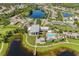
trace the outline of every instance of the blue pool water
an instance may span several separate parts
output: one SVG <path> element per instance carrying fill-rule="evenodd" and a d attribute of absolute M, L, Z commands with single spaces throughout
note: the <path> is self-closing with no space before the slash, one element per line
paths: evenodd
<path fill-rule="evenodd" d="M 66 12 L 62 12 L 63 16 L 66 17 L 72 16 L 72 14 Z"/>
<path fill-rule="evenodd" d="M 56 34 L 48 33 L 50 34 L 47 34 L 48 37 L 56 36 Z"/>
<path fill-rule="evenodd" d="M 31 12 L 33 13 L 29 16 L 32 18 L 41 18 L 45 16 L 45 13 L 43 11 L 39 10 L 35 10 Z"/>

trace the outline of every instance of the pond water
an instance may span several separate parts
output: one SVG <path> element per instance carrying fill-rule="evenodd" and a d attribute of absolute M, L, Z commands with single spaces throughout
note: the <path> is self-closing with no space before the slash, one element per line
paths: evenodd
<path fill-rule="evenodd" d="M 62 13 L 64 17 L 68 17 L 72 16 L 72 14 L 67 12 L 62 12 Z"/>
<path fill-rule="evenodd" d="M 10 56 L 32 56 L 33 54 L 32 53 L 27 51 L 28 50 L 24 50 L 21 46 L 21 41 L 19 40 L 14 40 L 11 44 L 10 48 L 7 55 Z"/>
<path fill-rule="evenodd" d="M 60 53 L 56 55 L 58 56 L 74 56 L 76 55 L 72 52 L 68 51 L 63 51 L 65 52 L 60 52 Z"/>
<path fill-rule="evenodd" d="M 23 47 L 22 49 L 21 42 L 20 40 L 14 40 L 11 44 L 10 48 L 7 54 L 7 56 L 33 56 L 33 53 L 28 51 L 29 50 L 25 50 Z M 75 54 L 74 53 L 67 50 L 63 52 L 60 52 L 56 55 L 59 56 L 75 56 Z"/>
<path fill-rule="evenodd" d="M 41 10 L 35 10 L 31 12 L 30 17 L 33 18 L 41 18 L 45 16 L 45 13 Z"/>

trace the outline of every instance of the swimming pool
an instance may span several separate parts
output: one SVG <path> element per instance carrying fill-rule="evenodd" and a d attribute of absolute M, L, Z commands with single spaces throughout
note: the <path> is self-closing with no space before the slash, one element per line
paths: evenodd
<path fill-rule="evenodd" d="M 50 33 L 48 33 L 47 36 L 50 37 L 56 36 L 56 34 Z"/>
<path fill-rule="evenodd" d="M 36 10 L 32 11 L 32 12 L 30 16 L 32 18 L 41 18 L 45 16 L 45 13 L 41 10 Z"/>

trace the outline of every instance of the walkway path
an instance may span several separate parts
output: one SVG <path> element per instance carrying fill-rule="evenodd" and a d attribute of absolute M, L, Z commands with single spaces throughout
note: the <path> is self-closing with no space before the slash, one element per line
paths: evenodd
<path fill-rule="evenodd" d="M 67 44 L 79 45 L 79 44 L 70 42 L 70 43 Z"/>
<path fill-rule="evenodd" d="M 79 46 L 79 44 L 70 42 L 69 41 L 60 43 L 53 44 L 44 46 L 37 46 L 36 42 L 35 41 L 35 45 L 31 45 L 27 40 L 27 34 L 25 34 L 26 38 L 26 42 L 29 46 L 34 47 L 35 47 L 34 51 L 34 55 L 36 55 L 36 48 L 39 47 L 39 48 L 50 47 L 58 45 L 63 43 L 64 45 L 64 43 L 68 44 L 77 45 Z M 1 53 L 4 45 L 3 41 L 0 49 L 0 53 Z"/>
<path fill-rule="evenodd" d="M 53 44 L 44 46 L 40 46 L 32 45 L 27 41 L 27 34 L 25 34 L 26 36 L 26 42 L 29 46 L 34 47 L 35 47 L 35 51 L 36 49 L 36 47 L 42 48 L 46 47 L 50 47 L 61 44 L 63 43 L 63 44 L 67 43 L 66 44 L 78 45 L 79 45 L 79 44 L 70 42 L 68 40 L 65 42 Z"/>
<path fill-rule="evenodd" d="M 66 42 L 69 43 L 68 39 L 66 37 Z"/>
<path fill-rule="evenodd" d="M 2 42 L 0 50 L 0 54 L 3 48 L 4 44 L 4 43 Z"/>
<path fill-rule="evenodd" d="M 36 52 L 37 44 L 35 40 L 35 48 L 34 46 L 35 50 L 34 48 L 34 54 L 32 55 L 36 55 Z M 36 38 L 37 40 L 37 37 Z"/>

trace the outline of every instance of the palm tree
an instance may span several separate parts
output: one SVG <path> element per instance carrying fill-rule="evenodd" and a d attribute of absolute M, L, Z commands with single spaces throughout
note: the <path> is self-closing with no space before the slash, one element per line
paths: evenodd
<path fill-rule="evenodd" d="M 12 31 L 10 31 L 9 30 L 8 35 L 12 35 Z"/>
<path fill-rule="evenodd" d="M 78 33 L 77 29 L 75 32 Z"/>
<path fill-rule="evenodd" d="M 6 43 L 8 42 L 8 37 L 6 36 L 4 36 L 4 41 L 3 39 L 4 43 Z"/>
<path fill-rule="evenodd" d="M 71 32 L 72 32 L 72 30 L 68 31 Z"/>

